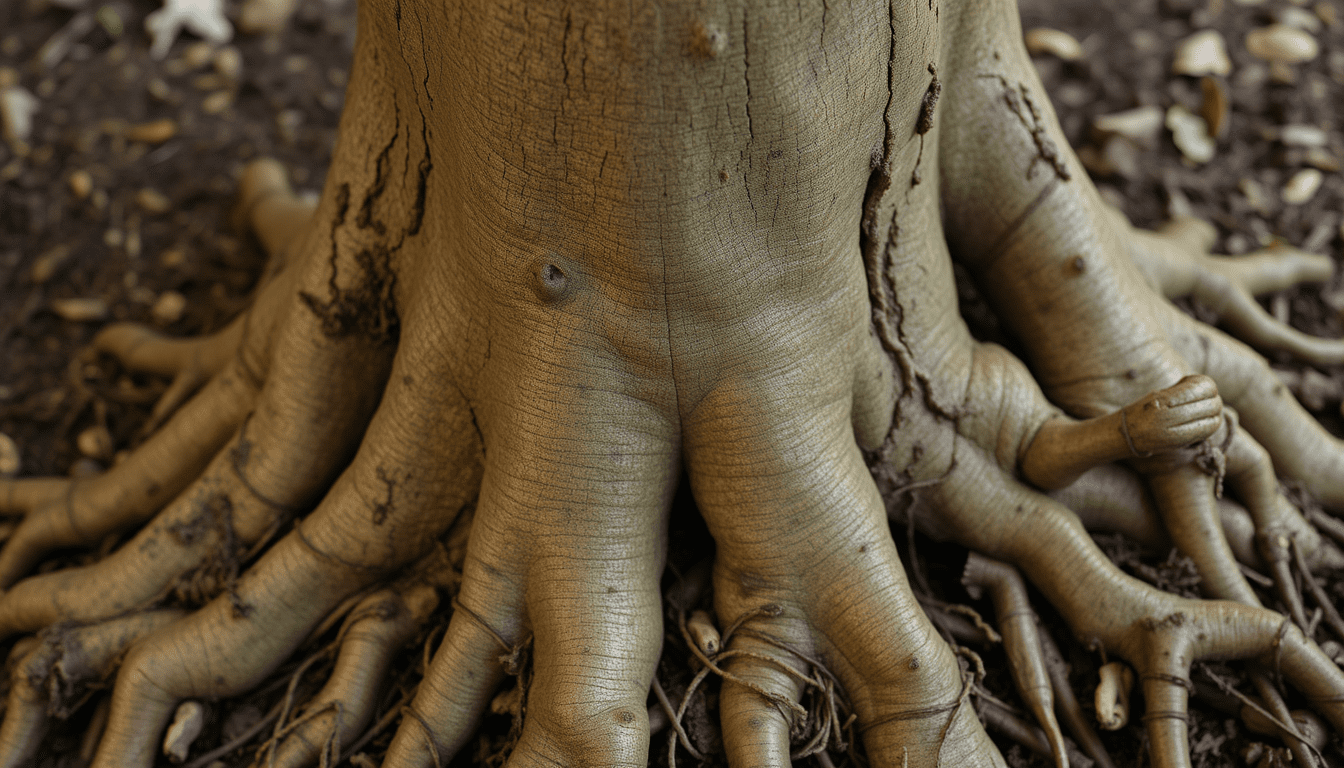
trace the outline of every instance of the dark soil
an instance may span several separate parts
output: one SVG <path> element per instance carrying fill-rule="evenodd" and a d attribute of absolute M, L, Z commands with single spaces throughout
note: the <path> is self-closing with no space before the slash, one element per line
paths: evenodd
<path fill-rule="evenodd" d="M 283 159 L 298 187 L 318 191 L 329 158 L 353 39 L 354 0 L 305 0 L 289 30 L 275 37 L 234 36 L 243 66 L 235 82 L 222 75 L 190 34 L 184 34 L 164 61 L 151 60 L 142 21 L 159 3 L 148 0 L 91 1 L 88 11 L 72 11 L 30 0 L 0 0 L 0 66 L 41 101 L 26 146 L 0 142 L 0 431 L 20 445 L 24 475 L 97 472 L 116 457 L 80 453 L 78 435 L 92 427 L 109 429 L 116 452 L 130 448 L 164 382 L 130 375 L 81 351 L 104 320 L 134 319 L 186 336 L 218 328 L 244 306 L 265 260 L 257 244 L 230 225 L 231 197 L 239 171 L 249 159 L 267 155 Z M 1319 58 L 1276 74 L 1245 52 L 1244 34 L 1294 7 L 1327 19 L 1344 12 L 1333 0 L 1306 7 L 1280 0 L 1252 6 L 1209 0 L 1022 0 L 1024 28 L 1050 26 L 1082 40 L 1085 56 L 1076 62 L 1040 57 L 1037 64 L 1073 146 L 1101 154 L 1104 146 L 1091 129 L 1093 118 L 1143 105 L 1182 105 L 1199 115 L 1205 94 L 1200 79 L 1170 74 L 1175 44 L 1199 29 L 1216 28 L 1228 42 L 1234 71 L 1219 83 L 1232 102 L 1227 127 L 1207 165 L 1185 160 L 1164 128 L 1150 148 L 1134 147 L 1110 169 L 1092 162 L 1101 191 L 1141 226 L 1157 226 L 1170 212 L 1188 210 L 1218 224 L 1222 251 L 1239 254 L 1280 240 L 1339 258 L 1344 179 L 1338 174 L 1344 95 L 1344 20 L 1322 26 Z M 1218 707 L 1219 697 L 1200 697 L 1191 716 L 1194 765 L 1264 764 L 1278 758 Z M 919 563 L 915 583 L 927 580 L 933 597 L 993 615 L 988 604 L 972 602 L 958 584 L 964 551 L 915 538 L 913 554 L 898 531 L 906 563 Z M 1336 281 L 1267 298 L 1271 311 L 1316 334 L 1340 336 L 1344 291 Z M 192 754 L 208 752 L 272 708 L 294 668 L 291 664 L 253 695 L 211 704 L 210 724 Z M 1286 380 L 1332 430 L 1343 431 L 1344 368 L 1316 371 L 1279 359 Z M 1114 536 L 1101 543 L 1130 573 L 1176 591 L 1191 591 L 1188 564 L 1165 553 L 1146 553 Z M 1043 600 L 1036 607 L 1072 666 L 1075 688 L 1088 711 L 1099 658 L 1078 645 Z M 99 707 L 96 696 L 50 738 L 41 765 L 79 766 L 84 731 Z M 689 657 L 669 614 L 668 644 L 659 677 L 674 699 L 689 681 Z M 692 518 L 674 537 L 673 568 L 685 574 L 707 556 L 707 538 Z M 1312 165 L 1326 172 L 1321 189 L 1304 205 L 1283 204 L 1278 192 L 1295 171 Z M 464 750 L 459 763 L 497 763 L 510 718 L 492 715 L 477 748 Z M 1103 738 L 1120 766 L 1145 763 L 1143 729 L 1135 724 Z M 1001 649 L 977 646 L 989 673 L 984 687 L 1016 707 Z M 692 708 L 688 725 L 697 744 L 712 749 L 716 738 L 711 694 Z M 1315 150 L 1283 143 L 1278 130 L 1291 123 L 1324 129 L 1327 143 Z M 422 651 L 409 651 L 383 706 L 392 708 L 414 679 Z M 71 298 L 101 300 L 107 309 L 94 320 L 70 320 L 56 312 Z M 126 138 L 128 126 L 172 120 L 173 137 L 148 144 Z M 97 21 L 57 58 L 50 44 L 84 13 Z M 1010 765 L 1048 764 L 1009 740 L 1002 740 Z M 651 762 L 666 763 L 666 730 L 654 738 Z M 229 766 L 250 762 L 254 744 L 224 757 Z M 80 197 L 70 183 L 75 174 L 87 174 L 92 188 Z M 101 555 L 96 552 L 55 558 L 46 569 Z M 376 761 L 388 737 L 373 738 L 363 751 Z M 1325 752 L 1332 763 L 1344 762 L 1336 738 Z M 174 292 L 186 299 L 179 317 L 171 311 Z M 1236 670 L 1216 667 L 1219 676 L 1238 680 Z"/>

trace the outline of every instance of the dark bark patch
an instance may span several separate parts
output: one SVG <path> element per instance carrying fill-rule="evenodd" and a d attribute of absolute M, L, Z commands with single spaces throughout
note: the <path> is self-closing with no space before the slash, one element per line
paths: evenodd
<path fill-rule="evenodd" d="M 393 510 L 394 496 L 396 488 L 396 482 L 384 468 L 380 466 L 375 470 L 378 480 L 384 484 L 385 494 L 384 499 L 372 505 L 372 519 L 375 525 L 382 525 Z"/>
<path fill-rule="evenodd" d="M 396 275 L 391 265 L 392 252 L 382 245 L 360 250 L 354 257 L 361 274 L 356 286 L 343 291 L 336 286 L 336 264 L 332 264 L 332 275 L 328 299 L 324 301 L 307 292 L 301 292 L 300 298 L 319 320 L 323 334 L 329 338 L 364 337 L 381 346 L 395 343 L 399 336 L 399 317 L 395 299 Z"/>

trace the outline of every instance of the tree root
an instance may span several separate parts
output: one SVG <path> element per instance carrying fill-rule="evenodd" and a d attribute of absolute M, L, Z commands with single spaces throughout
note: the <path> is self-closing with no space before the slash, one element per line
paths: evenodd
<path fill-rule="evenodd" d="M 120 657 L 131 644 L 181 617 L 181 611 L 159 610 L 130 616 L 87 627 L 54 627 L 42 635 L 36 646 L 18 659 L 11 672 L 11 683 L 3 722 L 0 726 L 0 766 L 7 768 L 28 765 L 36 755 L 51 718 L 66 719 L 93 693 L 108 684 Z"/>

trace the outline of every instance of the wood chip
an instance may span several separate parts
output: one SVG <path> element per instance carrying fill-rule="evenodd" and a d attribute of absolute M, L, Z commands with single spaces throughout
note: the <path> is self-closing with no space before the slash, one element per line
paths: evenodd
<path fill-rule="evenodd" d="M 1172 66 L 1172 73 L 1197 77 L 1208 75 L 1227 76 L 1231 71 L 1231 61 L 1227 52 L 1224 39 L 1220 33 L 1214 30 L 1204 30 L 1182 40 L 1177 46 Z"/>
<path fill-rule="evenodd" d="M 204 99 L 201 104 L 201 111 L 207 114 L 218 114 L 223 112 L 231 106 L 233 97 L 229 91 L 223 90 L 211 94 Z"/>
<path fill-rule="evenodd" d="M 135 197 L 135 202 L 142 210 L 152 214 L 163 214 L 172 209 L 172 202 L 166 195 L 155 189 L 147 187 L 140 190 Z"/>
<path fill-rule="evenodd" d="M 68 244 L 59 244 L 45 251 L 34 260 L 30 274 L 33 283 L 40 285 L 45 283 L 53 277 L 60 266 L 64 264 L 73 252 L 73 247 Z"/>
<path fill-rule="evenodd" d="M 1024 39 L 1028 51 L 1033 55 L 1052 55 L 1064 61 L 1076 61 L 1081 59 L 1084 53 L 1081 45 L 1078 40 L 1071 35 L 1060 30 L 1045 28 L 1035 28 L 1025 33 Z"/>
<path fill-rule="evenodd" d="M 1245 43 L 1247 49 L 1253 56 L 1272 63 L 1295 64 L 1314 60 L 1319 54 L 1319 45 L 1313 36 L 1305 31 L 1277 22 L 1266 27 L 1253 30 L 1247 34 Z"/>
<path fill-rule="evenodd" d="M 1201 79 L 1202 102 L 1201 107 L 1201 115 L 1208 125 L 1208 133 L 1215 138 L 1221 138 L 1227 131 L 1230 113 L 1231 101 L 1228 89 L 1219 78 L 1206 76 Z"/>
<path fill-rule="evenodd" d="M 89 322 L 100 321 L 106 318 L 108 313 L 108 307 L 106 301 L 100 298 L 69 298 L 51 300 L 50 305 L 53 312 L 63 319 L 73 322 Z"/>
<path fill-rule="evenodd" d="M 166 118 L 132 126 L 126 129 L 125 138 L 131 141 L 137 141 L 149 144 L 160 144 L 174 137 L 177 133 L 177 125 L 175 121 Z"/>

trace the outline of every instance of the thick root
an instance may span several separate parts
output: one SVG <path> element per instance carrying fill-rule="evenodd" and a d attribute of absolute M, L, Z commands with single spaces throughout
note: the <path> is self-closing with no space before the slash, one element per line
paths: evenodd
<path fill-rule="evenodd" d="M 203 470 L 245 418 L 257 395 L 257 387 L 235 363 L 219 374 L 160 430 L 123 462 L 101 476 L 79 481 L 0 481 L 14 486 L 13 494 L 33 505 L 15 510 L 24 513 L 24 518 L 0 551 L 0 589 L 9 587 L 52 550 L 59 547 L 93 546 L 109 533 L 122 531 L 147 519 L 188 486 Z"/>
<path fill-rule="evenodd" d="M 361 601 L 352 611 L 336 642 L 339 647 L 337 659 L 326 684 L 291 722 L 278 721 L 274 735 L 257 759 L 257 763 L 268 768 L 302 768 L 322 760 L 324 764 L 336 761 L 344 748 L 357 738 L 371 720 L 385 678 L 395 655 L 418 632 L 438 603 L 434 588 L 424 583 L 412 585 L 402 584 L 400 589 L 379 591 Z"/>
<path fill-rule="evenodd" d="M 122 654 L 134 642 L 181 617 L 181 611 L 159 610 L 128 616 L 92 626 L 58 628 L 43 635 L 32 650 L 21 656 L 13 668 L 8 700 L 0 730 L 0 766 L 11 768 L 28 765 L 37 754 L 51 718 L 65 719 L 94 692 L 105 685 Z"/>
<path fill-rule="evenodd" d="M 1189 218 L 1175 219 L 1157 233 L 1133 228 L 1116 212 L 1116 226 L 1128 234 L 1129 253 L 1151 283 L 1169 299 L 1191 297 L 1214 314 L 1229 332 L 1260 350 L 1284 351 L 1316 366 L 1344 364 L 1344 340 L 1326 339 L 1308 335 L 1276 320 L 1255 300 L 1255 296 L 1291 288 L 1303 282 L 1323 282 L 1332 279 L 1334 262 L 1328 257 L 1281 246 L 1238 257 L 1215 257 L 1208 253 L 1217 233 L 1208 223 Z"/>
<path fill-rule="evenodd" d="M 1266 610 L 1230 603 L 1189 601 L 1156 590 L 1121 574 L 1094 545 L 1071 514 L 1050 500 L 1021 487 L 984 461 L 970 445 L 958 451 L 958 466 L 940 485 L 919 493 L 927 514 L 936 514 L 958 541 L 1016 563 L 1061 612 L 1084 644 L 1098 645 L 1134 666 L 1143 682 L 1153 760 L 1160 766 L 1190 765 L 1184 718 L 1187 698 L 1189 665 L 1200 658 L 1247 658 L 1276 666 L 1338 730 L 1344 725 L 1344 673 L 1282 616 Z M 984 517 L 958 510 L 982 509 L 987 503 L 1021 511 L 986 525 Z M 1094 610 L 1099 599 L 1108 606 L 1104 613 Z"/>
<path fill-rule="evenodd" d="M 1025 585 L 1020 576 L 1012 567 L 972 553 L 963 572 L 962 583 L 976 600 L 987 588 L 993 600 L 1005 649 L 1018 692 L 1030 709 L 1038 724 L 1046 733 L 1056 765 L 1062 768 L 1067 768 L 1068 762 L 1063 733 L 1055 716 L 1054 689 L 1037 632 L 1037 617 L 1030 607 Z"/>
<path fill-rule="evenodd" d="M 465 404 L 434 402 L 434 410 L 424 410 L 424 390 L 396 376 L 366 435 L 363 448 L 317 508 L 240 577 L 232 589 L 197 612 L 134 646 L 119 672 L 106 734 L 100 743 L 95 766 L 149 766 L 159 734 L 181 699 L 238 694 L 253 686 L 289 656 L 327 614 L 352 593 L 420 555 L 456 518 L 418 500 L 429 497 L 451 509 L 464 507 L 475 494 L 479 449 L 471 439 Z M 388 466 L 394 457 L 409 466 L 413 456 L 438 456 L 454 468 L 446 478 L 436 473 L 398 475 L 395 494 L 387 494 Z M 410 417 L 433 428 L 413 442 L 395 426 Z"/>

